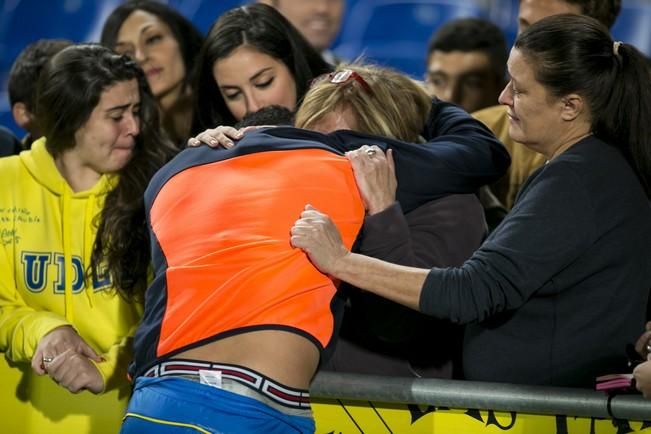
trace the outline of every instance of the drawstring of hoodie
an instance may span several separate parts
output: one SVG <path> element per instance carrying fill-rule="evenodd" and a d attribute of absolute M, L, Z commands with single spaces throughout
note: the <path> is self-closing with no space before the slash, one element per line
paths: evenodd
<path fill-rule="evenodd" d="M 73 323 L 74 319 L 73 298 L 73 282 L 74 278 L 84 279 L 85 291 L 90 307 L 92 308 L 94 299 L 93 282 L 92 276 L 85 277 L 86 263 L 90 263 L 94 239 L 92 239 L 93 227 L 92 223 L 93 213 L 97 199 L 96 194 L 91 194 L 86 202 L 84 213 L 83 254 L 81 276 L 75 276 L 77 269 L 73 268 L 72 257 L 72 228 L 70 223 L 71 215 L 71 204 L 72 202 L 71 191 L 66 184 L 63 189 L 63 193 L 61 197 L 63 246 L 64 266 L 64 294 L 65 316 L 67 321 Z"/>
<path fill-rule="evenodd" d="M 92 250 L 94 243 L 93 233 L 94 223 L 92 220 L 94 217 L 93 213 L 97 199 L 95 192 L 91 194 L 86 202 L 84 217 L 84 237 L 83 241 L 84 251 L 84 270 L 90 269 L 90 265 L 85 264 L 91 262 Z M 86 289 L 85 291 L 90 307 L 93 308 L 94 290 L 92 273 L 88 273 L 86 280 Z"/>
<path fill-rule="evenodd" d="M 68 322 L 74 323 L 72 285 L 74 269 L 72 263 L 72 239 L 70 219 L 71 211 L 71 191 L 66 184 L 63 187 L 63 195 L 61 196 L 62 220 L 61 218 L 63 241 L 64 269 L 64 293 L 65 317 Z"/>

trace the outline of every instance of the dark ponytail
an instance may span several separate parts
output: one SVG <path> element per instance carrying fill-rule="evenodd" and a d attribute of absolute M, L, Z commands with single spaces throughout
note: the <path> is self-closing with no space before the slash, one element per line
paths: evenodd
<path fill-rule="evenodd" d="M 651 76 L 645 57 L 633 46 L 613 41 L 607 28 L 592 18 L 580 15 L 563 14 L 548 17 L 533 24 L 518 37 L 514 46 L 533 64 L 536 78 L 553 96 L 561 97 L 575 92 L 584 98 L 592 116 L 591 131 L 599 138 L 620 150 L 635 170 L 647 195 L 651 198 L 651 123 Z"/>
<path fill-rule="evenodd" d="M 611 93 L 603 109 L 596 113 L 593 129 L 596 135 L 609 143 L 615 144 L 620 148 L 636 171 L 645 189 L 647 196 L 651 196 L 651 76 L 646 59 L 633 45 L 616 43 L 617 51 L 615 56 L 617 67 Z"/>

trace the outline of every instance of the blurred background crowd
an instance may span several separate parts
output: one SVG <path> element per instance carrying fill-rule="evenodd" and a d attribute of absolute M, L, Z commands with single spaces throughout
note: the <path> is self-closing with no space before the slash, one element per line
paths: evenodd
<path fill-rule="evenodd" d="M 452 19 L 463 17 L 480 17 L 490 20 L 503 30 L 509 47 L 514 40 L 517 32 L 518 0 L 347 0 L 340 29 L 332 43 L 332 51 L 342 59 L 352 60 L 363 54 L 368 59 L 396 68 L 418 78 L 422 78 L 426 68 L 425 60 L 428 41 L 435 30 Z M 21 50 L 29 43 L 44 38 L 63 38 L 78 42 L 99 40 L 102 25 L 109 14 L 121 1 L 117 0 L 90 1 L 86 0 L 0 0 L 0 102 L 0 124 L 14 130 L 19 137 L 25 133 L 15 125 L 10 109 L 6 83 L 11 66 Z M 624 0 L 619 17 L 611 30 L 615 39 L 631 43 L 647 55 L 651 54 L 651 0 Z M 167 0 L 162 2 L 173 6 L 205 33 L 216 18 L 229 8 L 248 3 L 244 0 Z"/>

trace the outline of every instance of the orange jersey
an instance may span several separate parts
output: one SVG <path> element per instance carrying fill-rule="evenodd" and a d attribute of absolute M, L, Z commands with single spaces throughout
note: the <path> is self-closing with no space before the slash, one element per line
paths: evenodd
<path fill-rule="evenodd" d="M 314 267 L 304 252 L 289 245 L 290 229 L 308 203 L 328 214 L 341 232 L 345 245 L 350 249 L 363 223 L 364 209 L 349 162 L 345 157 L 323 145 L 314 148 L 270 145 L 267 149 L 251 148 L 241 144 L 231 150 L 215 150 L 204 147 L 186 150 L 155 176 L 146 194 L 156 277 L 146 296 L 145 317 L 136 339 L 137 373 L 155 361 L 204 343 L 243 332 L 264 329 L 282 329 L 304 335 L 322 350 L 332 338 L 335 326 L 330 304 L 337 290 L 333 281 Z"/>
<path fill-rule="evenodd" d="M 471 193 L 502 176 L 510 161 L 508 153 L 488 130 L 456 106 L 435 100 L 424 132 L 429 143 L 415 145 L 386 138 L 342 130 L 327 135 L 288 127 L 270 128 L 247 133 L 235 148 L 216 150 L 204 146 L 183 151 L 153 177 L 145 195 L 150 231 L 155 280 L 146 293 L 144 318 L 135 337 L 135 362 L 129 370 L 133 377 L 139 375 L 158 361 L 193 347 L 231 335 L 252 330 L 278 328 L 302 334 L 322 349 L 332 339 L 334 318 L 340 316 L 344 297 L 336 297 L 333 283 L 313 267 L 302 252 L 289 246 L 289 230 L 308 202 L 331 216 L 341 232 L 346 246 L 351 247 L 363 221 L 364 211 L 345 152 L 369 143 L 393 150 L 398 181 L 396 197 L 404 213 L 449 194 Z"/>

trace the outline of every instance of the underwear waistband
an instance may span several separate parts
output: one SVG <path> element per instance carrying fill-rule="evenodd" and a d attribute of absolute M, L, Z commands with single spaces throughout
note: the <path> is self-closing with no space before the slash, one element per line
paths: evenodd
<path fill-rule="evenodd" d="M 256 391 L 276 404 L 293 409 L 310 410 L 309 390 L 298 389 L 283 385 L 258 372 L 242 366 L 193 360 L 172 359 L 153 365 L 143 376 L 150 377 L 181 377 L 202 383 L 200 371 L 210 371 L 220 373 L 222 379 L 233 381 Z M 228 386 L 222 388 L 229 390 Z M 238 393 L 236 389 L 232 391 Z"/>

